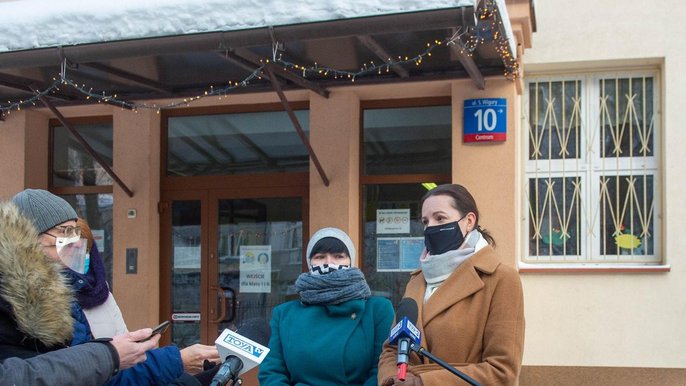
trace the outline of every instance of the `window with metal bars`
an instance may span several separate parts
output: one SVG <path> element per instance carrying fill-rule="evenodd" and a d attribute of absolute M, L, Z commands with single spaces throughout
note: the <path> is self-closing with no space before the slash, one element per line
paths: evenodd
<path fill-rule="evenodd" d="M 634 72 L 585 74 L 551 77 L 528 77 L 523 112 L 526 124 L 525 179 L 526 249 L 522 259 L 524 263 L 541 264 L 587 264 L 647 265 L 663 263 L 659 252 L 660 238 L 660 158 L 659 79 L 656 71 Z"/>

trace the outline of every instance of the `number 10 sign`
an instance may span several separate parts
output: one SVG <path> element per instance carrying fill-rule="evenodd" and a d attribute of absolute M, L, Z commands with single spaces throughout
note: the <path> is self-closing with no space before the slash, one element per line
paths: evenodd
<path fill-rule="evenodd" d="M 507 115 L 507 102 L 505 98 L 483 98 L 481 99 L 468 99 L 464 101 L 464 133 L 463 138 L 464 142 L 475 142 L 506 141 Z"/>

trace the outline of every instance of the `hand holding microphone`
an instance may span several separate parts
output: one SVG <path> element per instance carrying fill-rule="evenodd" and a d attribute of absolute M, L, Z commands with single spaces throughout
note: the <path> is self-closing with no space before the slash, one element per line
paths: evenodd
<path fill-rule="evenodd" d="M 270 351 L 270 349 L 229 329 L 225 329 L 215 342 L 219 355 L 223 362 L 217 373 L 212 380 L 211 386 L 222 386 L 227 385 L 230 380 L 236 381 L 240 375 L 259 365 L 264 359 Z"/>
<path fill-rule="evenodd" d="M 405 381 L 407 377 L 407 368 L 412 344 L 419 344 L 421 340 L 419 329 L 415 325 L 418 314 L 418 309 L 417 304 L 412 298 L 403 298 L 399 304 L 396 316 L 397 324 L 391 329 L 391 333 L 389 339 L 389 343 L 393 345 L 397 345 L 397 365 L 398 369 L 396 378 L 400 381 Z"/>

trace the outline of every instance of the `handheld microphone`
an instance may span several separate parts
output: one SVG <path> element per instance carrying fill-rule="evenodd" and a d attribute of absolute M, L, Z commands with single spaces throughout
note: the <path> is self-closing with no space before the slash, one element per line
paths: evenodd
<path fill-rule="evenodd" d="M 231 380 L 236 380 L 238 376 L 248 371 L 257 366 L 262 362 L 269 352 L 269 348 L 261 345 L 229 329 L 225 329 L 215 342 L 220 358 L 223 358 L 223 363 L 211 383 L 212 386 L 224 386 Z"/>
<path fill-rule="evenodd" d="M 223 363 L 215 375 L 212 380 L 211 386 L 224 386 L 228 384 L 229 380 L 235 380 L 238 376 L 243 367 L 243 361 L 235 355 L 229 355 Z"/>
<path fill-rule="evenodd" d="M 418 314 L 418 309 L 417 304 L 412 298 L 403 298 L 399 304 L 395 319 L 400 321 L 392 328 L 389 338 L 389 343 L 393 345 L 397 345 L 397 379 L 401 381 L 405 381 L 406 377 L 408 362 L 412 344 L 419 344 L 421 340 L 420 331 L 415 325 Z"/>

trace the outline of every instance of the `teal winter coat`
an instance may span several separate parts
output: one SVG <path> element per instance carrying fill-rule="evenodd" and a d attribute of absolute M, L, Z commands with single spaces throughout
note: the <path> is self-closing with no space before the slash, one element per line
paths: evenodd
<path fill-rule="evenodd" d="M 351 300 L 338 305 L 304 305 L 299 301 L 293 301 L 282 304 L 274 308 L 271 323 L 270 351 L 259 369 L 259 381 L 262 386 L 287 385 L 310 386 L 358 385 L 371 386 L 377 384 L 377 365 L 384 341 L 387 339 L 394 316 L 393 306 L 388 299 L 381 297 L 371 297 L 366 300 Z"/>

